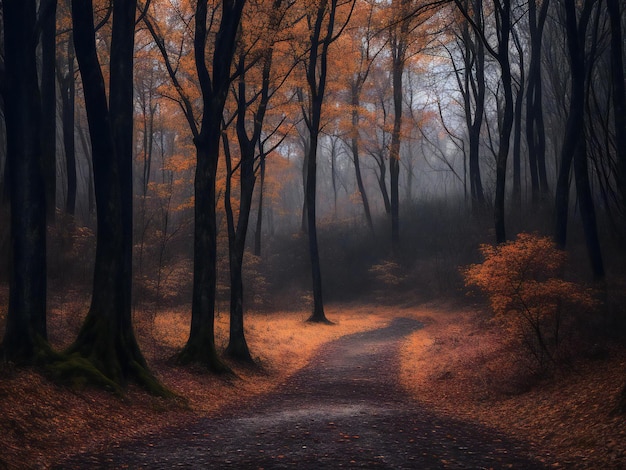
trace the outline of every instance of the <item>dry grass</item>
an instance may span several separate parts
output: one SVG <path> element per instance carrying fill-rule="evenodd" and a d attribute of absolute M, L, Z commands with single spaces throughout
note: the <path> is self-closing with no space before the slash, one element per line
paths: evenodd
<path fill-rule="evenodd" d="M 497 328 L 483 320 L 477 312 L 435 308 L 424 312 L 432 318 L 427 327 L 411 335 L 406 341 L 401 351 L 401 382 L 418 401 L 443 413 L 496 428 L 520 440 L 530 442 L 549 451 L 564 468 L 612 469 L 626 468 L 626 431 L 624 417 L 610 416 L 616 397 L 623 384 L 626 367 L 626 352 L 622 349 L 615 349 L 608 360 L 578 362 L 574 369 L 549 380 L 533 379 L 516 350 L 504 342 Z"/>
<path fill-rule="evenodd" d="M 356 307 L 346 308 L 327 308 L 327 315 L 335 325 L 306 324 L 307 312 L 279 312 L 268 314 L 250 314 L 247 318 L 247 336 L 252 353 L 261 367 L 256 369 L 243 369 L 233 365 L 238 378 L 215 376 L 196 369 L 183 369 L 172 364 L 169 358 L 185 341 L 188 333 L 189 311 L 183 308 L 152 316 L 137 314 L 138 337 L 153 370 L 163 383 L 186 400 L 168 401 L 152 397 L 131 386 L 126 397 L 119 399 L 105 392 L 93 389 L 74 391 L 51 383 L 32 370 L 16 370 L 4 365 L 0 370 L 0 468 L 48 468 L 64 456 L 79 452 L 102 449 L 107 445 L 150 433 L 166 426 L 181 424 L 197 417 L 210 415 L 270 391 L 306 364 L 317 349 L 327 342 L 347 334 L 383 326 L 388 319 L 385 311 Z M 60 349 L 70 342 L 86 308 L 84 301 L 74 298 L 51 308 L 49 323 L 53 345 Z M 216 323 L 216 341 L 219 346 L 225 346 L 228 324 L 227 315 L 220 314 Z"/>
<path fill-rule="evenodd" d="M 307 364 L 316 350 L 324 344 L 347 334 L 374 329 L 383 325 L 389 320 L 386 311 L 361 307 L 340 308 L 331 306 L 326 308 L 327 317 L 333 321 L 333 325 L 306 323 L 309 313 L 303 311 L 289 312 L 257 313 L 246 316 L 246 336 L 250 350 L 260 369 L 239 368 L 232 363 L 238 378 L 234 380 L 201 374 L 196 370 L 183 369 L 162 363 L 163 354 L 172 354 L 184 345 L 187 338 L 190 319 L 188 310 L 171 311 L 166 315 L 159 315 L 155 320 L 154 337 L 156 348 L 143 348 L 156 352 L 155 361 L 161 365 L 158 370 L 164 383 L 177 393 L 189 400 L 190 407 L 196 411 L 206 413 L 214 412 L 234 402 L 239 403 L 245 398 L 268 392 L 280 385 L 288 377 Z M 228 335 L 228 316 L 220 313 L 216 320 L 216 344 L 219 350 L 226 347 Z M 207 389 L 211 390 L 211 397 L 207 400 Z"/>

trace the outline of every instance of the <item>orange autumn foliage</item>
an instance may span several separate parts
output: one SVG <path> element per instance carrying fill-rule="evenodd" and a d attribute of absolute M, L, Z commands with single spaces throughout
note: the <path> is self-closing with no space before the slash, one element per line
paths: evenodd
<path fill-rule="evenodd" d="M 562 278 L 567 257 L 565 252 L 557 248 L 550 238 L 524 233 L 518 235 L 517 239 L 497 246 L 482 245 L 480 249 L 484 259 L 484 263 L 471 265 L 463 270 L 466 286 L 477 287 L 487 295 L 496 318 L 501 321 L 514 336 L 522 340 L 523 344 L 527 346 L 541 367 L 556 361 L 563 336 L 563 326 L 571 317 L 572 312 L 591 309 L 596 303 L 592 291 L 577 283 Z"/>

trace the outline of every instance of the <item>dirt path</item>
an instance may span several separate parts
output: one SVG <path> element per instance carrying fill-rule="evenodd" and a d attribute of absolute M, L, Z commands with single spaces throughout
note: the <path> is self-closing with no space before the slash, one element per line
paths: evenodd
<path fill-rule="evenodd" d="M 107 453 L 96 455 L 77 455 L 57 468 L 211 468 L 258 469 L 287 468 L 310 469 L 346 467 L 351 468 L 406 468 L 417 469 L 440 468 L 513 468 L 536 469 L 545 467 L 525 445 L 510 440 L 487 428 L 437 415 L 412 402 L 397 384 L 397 353 L 400 340 L 406 335 L 423 326 L 415 320 L 401 318 L 393 321 L 388 327 L 345 337 L 328 344 L 309 365 L 287 381 L 279 391 L 256 401 L 239 405 L 217 417 L 201 419 L 182 428 L 170 429 L 138 441 L 112 447 Z"/>

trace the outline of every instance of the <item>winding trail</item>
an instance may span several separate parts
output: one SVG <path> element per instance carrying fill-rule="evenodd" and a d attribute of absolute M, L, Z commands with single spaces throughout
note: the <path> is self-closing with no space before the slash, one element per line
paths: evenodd
<path fill-rule="evenodd" d="M 95 455 L 77 455 L 57 468 L 147 468 L 151 469 L 192 468 L 272 469 L 279 468 L 318 469 L 326 468 L 463 469 L 499 468 L 536 469 L 544 468 L 544 464 L 534 458 L 529 447 L 482 426 L 438 415 L 414 403 L 398 384 L 398 349 L 402 338 L 423 326 L 419 321 L 398 317 L 385 328 L 347 336 L 330 343 L 316 355 L 310 364 L 288 380 L 274 393 L 224 412 L 217 417 L 200 419 L 182 428 L 171 428 L 141 440 L 123 444 L 107 453 Z"/>

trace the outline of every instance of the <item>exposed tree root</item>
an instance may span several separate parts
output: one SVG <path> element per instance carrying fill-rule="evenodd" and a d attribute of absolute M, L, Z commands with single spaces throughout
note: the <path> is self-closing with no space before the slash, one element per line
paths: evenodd
<path fill-rule="evenodd" d="M 135 339 L 132 329 L 116 331 L 112 328 L 114 323 L 107 317 L 100 315 L 95 315 L 90 312 L 75 342 L 62 354 L 49 364 L 47 368 L 54 377 L 74 386 L 81 386 L 92 385 L 101 387 L 121 395 L 129 382 L 135 382 L 150 394 L 166 398 L 173 398 L 175 394 L 162 385 L 149 369 Z"/>
<path fill-rule="evenodd" d="M 334 325 L 335 323 L 327 319 L 325 315 L 322 313 L 321 315 L 317 315 L 314 313 L 305 321 L 309 323 L 314 323 L 330 325 Z"/>
<path fill-rule="evenodd" d="M 190 338 L 186 345 L 176 356 L 176 362 L 182 365 L 199 364 L 209 370 L 207 371 L 217 374 L 233 374 L 232 369 L 225 364 L 219 357 L 215 349 L 214 345 L 201 342 Z"/>
<path fill-rule="evenodd" d="M 245 340 L 237 340 L 233 341 L 232 338 L 224 352 L 225 356 L 239 363 L 247 365 L 255 365 L 255 362 L 252 357 L 250 353 L 249 349 Z"/>

